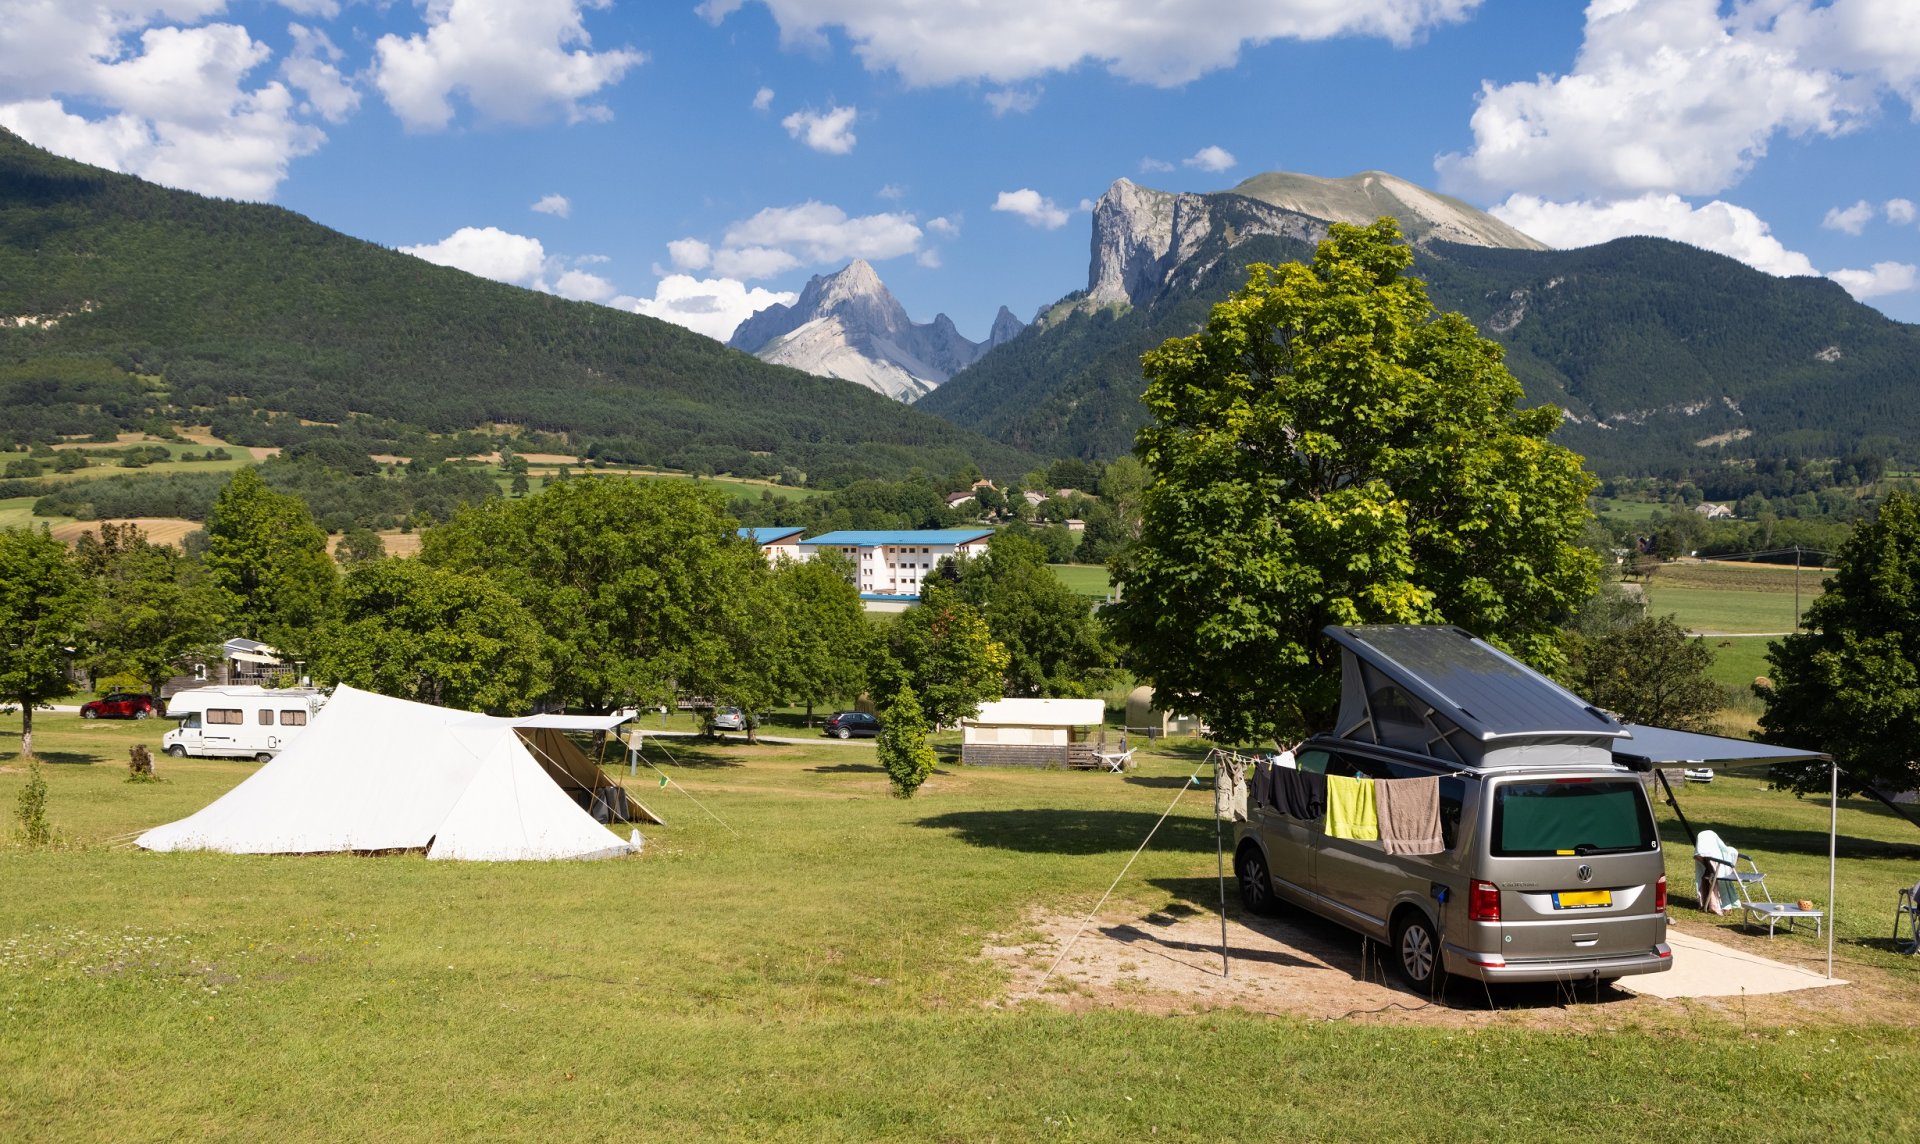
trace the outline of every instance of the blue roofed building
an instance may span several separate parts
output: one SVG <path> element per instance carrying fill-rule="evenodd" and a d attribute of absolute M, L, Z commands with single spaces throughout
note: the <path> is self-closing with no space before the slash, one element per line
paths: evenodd
<path fill-rule="evenodd" d="M 985 552 L 993 529 L 977 529 L 838 531 L 800 541 L 797 546 L 802 560 L 827 549 L 841 550 L 855 569 L 855 583 L 869 612 L 901 611 L 919 600 L 921 586 L 944 556 L 965 558 Z"/>
<path fill-rule="evenodd" d="M 739 536 L 754 542 L 769 563 L 782 559 L 804 559 L 797 547 L 797 543 L 805 528 L 776 526 L 772 527 L 742 527 L 737 530 Z"/>

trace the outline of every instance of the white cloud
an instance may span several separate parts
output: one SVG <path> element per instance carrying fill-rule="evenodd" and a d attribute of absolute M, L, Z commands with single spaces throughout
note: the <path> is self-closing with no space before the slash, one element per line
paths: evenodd
<path fill-rule="evenodd" d="M 775 94 L 774 90 L 769 87 L 763 86 L 758 88 L 753 98 L 751 105 L 754 110 L 763 111 L 767 110 L 771 107 Z"/>
<path fill-rule="evenodd" d="M 671 241 L 667 244 L 671 261 L 677 269 L 702 269 L 710 265 L 712 258 L 712 248 L 705 242 L 690 237 Z"/>
<path fill-rule="evenodd" d="M 811 263 L 839 262 L 856 258 L 877 261 L 913 253 L 919 248 L 922 232 L 911 215 L 889 212 L 851 218 L 836 206 L 812 201 L 795 206 L 765 209 L 727 229 L 722 246 L 733 249 L 767 247 L 793 251 Z"/>
<path fill-rule="evenodd" d="M 904 188 L 896 184 L 889 183 L 882 186 L 875 194 L 879 197 L 891 201 L 897 201 L 904 198 L 906 192 Z"/>
<path fill-rule="evenodd" d="M 782 120 L 782 125 L 793 138 L 803 140 L 808 147 L 823 153 L 841 155 L 851 153 L 858 139 L 850 130 L 858 115 L 857 108 L 835 106 L 823 113 L 805 110 L 792 113 Z"/>
<path fill-rule="evenodd" d="M 1009 114 L 1025 114 L 1037 107 L 1044 89 L 1036 85 L 1030 88 L 1003 88 L 987 92 L 984 98 L 996 117 Z"/>
<path fill-rule="evenodd" d="M 1226 171 L 1236 165 L 1237 161 L 1232 153 L 1213 144 L 1200 149 L 1192 156 L 1182 161 L 1183 166 L 1218 173 Z"/>
<path fill-rule="evenodd" d="M 1748 209 L 1718 200 L 1697 208 L 1676 195 L 1647 194 L 1633 199 L 1613 202 L 1554 202 L 1527 195 L 1515 195 L 1490 210 L 1496 217 L 1551 246 L 1563 248 L 1587 246 L 1634 234 L 1669 238 L 1727 255 L 1765 272 L 1782 276 L 1811 275 L 1819 273 L 1805 254 L 1787 249 L 1770 231 L 1768 224 Z"/>
<path fill-rule="evenodd" d="M 1862 198 L 1851 207 L 1828 209 L 1820 225 L 1826 229 L 1836 230 L 1855 236 L 1861 234 L 1866 224 L 1873 218 L 1875 211 L 1871 204 Z"/>
<path fill-rule="evenodd" d="M 926 230 L 942 237 L 950 239 L 958 236 L 960 232 L 960 226 L 958 221 L 941 216 L 929 220 L 926 224 Z"/>
<path fill-rule="evenodd" d="M 1920 282 L 1920 269 L 1912 264 L 1884 261 L 1873 264 L 1870 270 L 1842 269 L 1830 272 L 1827 276 L 1837 282 L 1859 301 L 1887 294 L 1914 290 Z"/>
<path fill-rule="evenodd" d="M 979 79 L 1006 85 L 1095 61 L 1123 79 L 1171 87 L 1236 63 L 1241 47 L 1280 38 L 1315 40 L 1347 35 L 1376 36 L 1405 46 L 1433 27 L 1461 21 L 1479 5 L 1477 0 L 1268 0 L 1257 4 L 1202 0 L 1162 0 L 1150 5 L 1088 0 L 1065 3 L 1035 3 L 1031 0 L 889 0 L 758 0 L 775 16 L 785 45 L 808 46 L 824 42 L 826 28 L 839 27 L 869 70 L 894 70 L 912 87 Z M 746 0 L 703 0 L 698 10 L 716 24 L 743 6 Z"/>
<path fill-rule="evenodd" d="M 319 148 L 326 134 L 300 116 L 349 113 L 354 94 L 328 82 L 317 44 L 309 38 L 305 57 L 321 67 L 293 66 L 295 86 L 314 81 L 304 108 L 284 83 L 271 81 L 248 87 L 248 77 L 271 59 L 272 51 L 237 24 L 190 25 L 222 11 L 221 0 L 156 0 L 128 5 L 96 0 L 7 4 L 0 18 L 0 124 L 56 153 L 189 190 L 244 199 L 271 198 L 293 159 Z M 90 109 L 90 114 L 71 109 L 67 101 Z"/>
<path fill-rule="evenodd" d="M 713 255 L 713 269 L 718 273 L 731 278 L 750 279 L 772 277 L 803 265 L 802 261 L 792 253 L 775 247 L 751 246 L 734 248 L 723 248 Z"/>
<path fill-rule="evenodd" d="M 608 279 L 577 269 L 570 269 L 561 273 L 552 286 L 552 292 L 573 300 L 606 303 L 618 293 L 616 288 Z"/>
<path fill-rule="evenodd" d="M 294 23 L 288 29 L 295 42 L 294 50 L 282 64 L 281 73 L 291 87 L 306 96 L 302 111 L 318 114 L 331 123 L 343 123 L 360 105 L 360 93 L 350 81 L 344 77 L 337 66 L 343 58 L 343 53 L 324 33 Z"/>
<path fill-rule="evenodd" d="M 1018 190 L 1000 192 L 991 208 L 995 211 L 1014 214 L 1033 226 L 1051 230 L 1063 226 L 1070 219 L 1070 212 L 1060 208 L 1050 199 L 1029 188 L 1023 188 Z"/>
<path fill-rule="evenodd" d="M 538 289 L 547 289 L 544 277 L 547 267 L 547 258 L 540 240 L 507 232 L 494 227 L 464 227 L 437 243 L 399 247 L 400 251 L 440 265 L 454 267 L 488 279 Z"/>
<path fill-rule="evenodd" d="M 1910 200 L 1902 198 L 1895 198 L 1887 201 L 1884 205 L 1885 214 L 1889 222 L 1898 225 L 1906 225 L 1914 222 L 1917 216 L 1916 205 Z"/>
<path fill-rule="evenodd" d="M 1496 195 L 1516 190 L 1553 197 L 1631 197 L 1651 190 L 1711 195 L 1740 180 L 1777 136 L 1838 135 L 1860 127 L 1875 113 L 1884 91 L 1894 90 L 1920 110 L 1920 11 L 1908 0 L 1678 0 L 1595 0 L 1588 7 L 1584 41 L 1570 73 L 1502 85 L 1484 84 L 1472 123 L 1475 141 L 1470 153 L 1444 155 L 1436 162 L 1445 188 Z"/>
<path fill-rule="evenodd" d="M 558 111 L 570 122 L 608 118 L 606 107 L 587 100 L 645 60 L 644 54 L 626 48 L 594 53 L 582 19 L 583 7 L 606 8 L 609 0 L 431 0 L 425 6 L 427 32 L 411 36 L 383 35 L 375 46 L 374 82 L 408 130 L 444 130 L 454 115 L 452 98 L 457 92 L 486 119 L 510 122 L 536 122 Z"/>
<path fill-rule="evenodd" d="M 916 257 L 916 263 L 925 268 L 934 269 L 941 267 L 942 261 L 938 249 L 928 248 L 921 251 Z"/>
<path fill-rule="evenodd" d="M 747 317 L 774 304 L 792 304 L 797 298 L 797 294 L 746 287 L 744 283 L 728 278 L 696 279 L 688 275 L 673 274 L 660 279 L 653 298 L 615 298 L 612 304 L 639 313 L 672 322 L 724 342 Z"/>
<path fill-rule="evenodd" d="M 570 217 L 571 205 L 570 201 L 566 196 L 556 193 L 552 193 L 544 196 L 531 205 L 530 209 L 538 213 L 550 214 L 562 218 Z"/>
<path fill-rule="evenodd" d="M 1139 169 L 1142 173 L 1171 172 L 1175 169 L 1174 163 L 1151 157 L 1145 157 L 1140 160 Z"/>

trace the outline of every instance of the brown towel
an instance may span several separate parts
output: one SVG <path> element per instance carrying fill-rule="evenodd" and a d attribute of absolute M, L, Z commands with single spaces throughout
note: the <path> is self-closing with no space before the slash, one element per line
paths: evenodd
<path fill-rule="evenodd" d="M 1440 853 L 1444 851 L 1440 815 L 1438 777 L 1381 780 L 1375 783 L 1380 839 L 1386 853 L 1416 855 Z"/>

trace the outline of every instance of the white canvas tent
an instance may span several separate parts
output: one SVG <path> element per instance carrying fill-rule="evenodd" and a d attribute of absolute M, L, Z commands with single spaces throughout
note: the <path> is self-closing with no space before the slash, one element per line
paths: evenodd
<path fill-rule="evenodd" d="M 429 858 L 508 861 L 611 857 L 635 851 L 582 809 L 530 749 L 519 728 L 550 735 L 559 730 L 610 730 L 625 717 L 536 716 L 524 719 L 497 718 L 386 697 L 341 685 L 299 739 L 245 781 L 195 815 L 145 832 L 135 842 L 142 848 L 159 851 L 204 849 L 235 853 L 301 853 L 424 850 Z"/>

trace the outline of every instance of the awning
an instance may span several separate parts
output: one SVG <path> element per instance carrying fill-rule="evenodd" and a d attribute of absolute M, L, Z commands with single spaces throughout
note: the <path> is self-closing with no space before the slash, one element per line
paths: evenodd
<path fill-rule="evenodd" d="M 512 720 L 510 725 L 520 728 L 594 732 L 601 731 L 610 731 L 634 717 L 632 712 L 597 715 L 558 713 L 540 714 Z"/>
<path fill-rule="evenodd" d="M 1785 762 L 1825 761 L 1828 757 L 1823 753 L 1746 740 L 1628 723 L 1626 727 L 1631 737 L 1612 741 L 1612 753 L 1618 761 L 1639 768 L 1667 765 L 1698 764 L 1767 764 Z"/>

